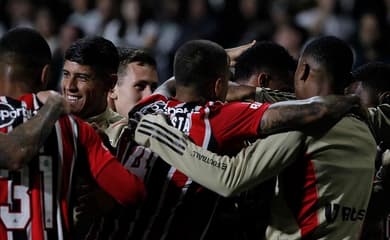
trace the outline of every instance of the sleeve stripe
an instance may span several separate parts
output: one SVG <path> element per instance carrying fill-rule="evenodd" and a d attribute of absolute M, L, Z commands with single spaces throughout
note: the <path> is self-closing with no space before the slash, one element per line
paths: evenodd
<path fill-rule="evenodd" d="M 186 139 L 185 139 L 179 135 L 176 134 L 169 129 L 158 123 L 149 121 L 150 120 L 144 120 L 142 121 L 140 126 L 145 126 L 149 125 L 149 129 L 158 130 L 160 130 L 159 133 L 166 135 L 167 138 L 171 141 L 176 140 L 176 141 L 181 143 L 185 146 L 182 147 L 184 148 L 187 146 Z"/>
<path fill-rule="evenodd" d="M 141 124 L 140 127 L 143 131 L 147 131 L 148 132 L 153 136 L 157 135 L 161 138 L 163 138 L 167 140 L 169 142 L 177 146 L 179 149 L 184 150 L 186 146 L 186 145 L 181 144 L 179 140 L 177 138 L 168 136 L 165 132 L 163 132 L 155 127 L 151 126 L 146 126 L 148 125 Z"/>
<path fill-rule="evenodd" d="M 169 148 L 173 151 L 177 153 L 178 154 L 183 155 L 183 151 L 184 149 L 181 150 L 177 149 L 175 145 L 170 145 L 172 144 L 166 141 L 162 138 L 158 136 L 157 137 L 158 132 L 158 131 L 149 132 L 142 129 L 137 129 L 138 132 L 151 137 L 152 138 L 154 138 L 162 144 Z M 180 145 L 177 146 L 181 147 Z M 157 134 L 155 134 L 156 132 Z"/>

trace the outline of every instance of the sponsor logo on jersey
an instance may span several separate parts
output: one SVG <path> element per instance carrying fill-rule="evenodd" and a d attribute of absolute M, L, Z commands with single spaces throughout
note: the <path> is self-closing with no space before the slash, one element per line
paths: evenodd
<path fill-rule="evenodd" d="M 12 106 L 6 103 L 2 102 L 0 102 L 0 128 L 3 128 L 11 125 L 15 120 L 16 119 L 20 117 L 24 117 L 28 118 L 31 117 L 31 111 L 26 109 L 27 108 L 16 108 L 16 109 Z"/>
<path fill-rule="evenodd" d="M 366 210 L 364 209 L 358 209 L 353 207 L 347 206 L 343 206 L 339 204 L 335 203 L 331 204 L 332 203 L 328 203 L 325 208 L 325 216 L 328 223 L 333 223 L 336 219 L 337 218 L 341 218 L 342 221 L 359 221 L 357 220 L 363 221 L 365 216 Z"/>

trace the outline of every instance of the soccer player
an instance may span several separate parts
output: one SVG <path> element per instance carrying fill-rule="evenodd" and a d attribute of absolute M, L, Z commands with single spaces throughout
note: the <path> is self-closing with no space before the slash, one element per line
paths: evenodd
<path fill-rule="evenodd" d="M 64 116 L 57 121 L 54 128 L 38 155 L 34 156 L 31 161 L 19 170 L 1 170 L 0 187 L 1 192 L 0 205 L 0 239 L 10 240 L 15 239 L 68 239 L 72 237 L 72 209 L 77 197 L 73 189 L 75 176 L 80 175 L 91 178 L 117 201 L 124 205 L 134 204 L 140 200 L 144 194 L 143 183 L 137 177 L 125 170 L 103 145 L 97 133 L 87 124 L 75 117 L 69 116 Z M 39 99 L 33 92 L 39 91 L 45 82 L 51 57 L 50 49 L 44 39 L 35 30 L 20 28 L 7 32 L 0 40 L 0 84 L 1 94 L 7 95 L 0 98 L 4 111 L 8 112 L 10 117 L 2 119 L 2 131 L 7 132 L 32 117 L 41 106 Z M 118 186 L 123 186 L 119 190 Z"/>
<path fill-rule="evenodd" d="M 143 100 L 132 110 L 144 112 L 166 112 L 170 114 L 173 125 L 190 136 L 198 145 L 223 153 L 233 153 L 243 147 L 243 140 L 268 134 L 272 132 L 301 127 L 310 122 L 314 122 L 324 116 L 332 116 L 336 118 L 350 107 L 350 99 L 342 97 L 315 98 L 308 100 L 274 105 L 255 103 L 233 103 L 225 104 L 218 100 L 224 100 L 227 88 L 229 59 L 224 49 L 212 42 L 203 40 L 186 42 L 176 53 L 175 61 L 176 94 L 175 98 L 167 98 L 159 94 L 155 94 Z M 148 193 L 148 198 L 145 205 L 138 211 L 132 225 L 129 236 L 136 238 L 155 239 L 198 239 L 203 236 L 216 237 L 215 232 L 208 232 L 214 224 L 213 216 L 217 210 L 219 198 L 213 193 L 201 188 L 185 175 L 161 161 L 150 158 L 150 151 L 140 151 L 135 156 L 133 151 L 128 151 L 132 154 L 124 154 L 128 168 L 139 176 L 143 177 L 147 183 Z M 335 101 L 343 105 L 334 105 Z M 279 124 L 285 122 L 290 124 Z M 292 138 L 296 139 L 295 134 Z"/>
<path fill-rule="evenodd" d="M 109 94 L 108 101 L 110 107 L 121 115 L 127 118 L 130 111 L 136 104 L 137 102 L 146 97 L 150 96 L 157 87 L 158 80 L 157 69 L 157 65 L 155 59 L 147 52 L 141 49 L 123 48 L 119 48 L 119 54 L 120 62 L 118 70 L 118 80 L 115 86 Z"/>
<path fill-rule="evenodd" d="M 293 76 L 296 66 L 296 62 L 282 46 L 272 42 L 257 42 L 257 43 L 242 53 L 236 60 L 234 67 L 234 81 L 241 84 L 257 87 L 261 87 L 288 92 L 293 91 Z"/>
<path fill-rule="evenodd" d="M 293 77 L 296 66 L 296 62 L 282 46 L 272 42 L 261 41 L 256 43 L 237 57 L 234 67 L 234 75 L 233 79 L 236 83 L 251 86 L 290 92 L 293 92 Z M 239 218 L 235 224 L 240 224 L 248 237 L 256 239 L 262 237 L 257 235 L 263 234 L 269 218 L 269 208 L 268 204 L 269 198 L 266 191 L 269 191 L 271 195 L 277 178 L 272 178 L 266 182 L 247 192 L 244 192 L 235 198 L 237 199 L 233 204 L 237 207 L 233 207 L 235 215 L 239 212 Z M 223 214 L 226 215 L 226 210 Z"/>
<path fill-rule="evenodd" d="M 134 139 L 139 143 L 149 147 L 165 161 L 182 171 L 198 183 L 224 196 L 230 196 L 252 187 L 278 174 L 278 184 L 271 202 L 271 218 L 266 234 L 267 239 L 355 239 L 359 238 L 369 199 L 374 173 L 374 161 L 376 153 L 375 141 L 368 126 L 357 115 L 347 115 L 328 130 L 312 129 L 310 136 L 290 139 L 292 132 L 268 137 L 249 146 L 234 157 L 218 156 L 192 143 L 180 132 L 164 123 L 160 116 L 147 116 L 140 122 Z M 348 77 L 352 64 L 352 52 L 345 42 L 333 37 L 324 37 L 312 41 L 304 49 L 295 74 L 295 90 L 298 98 L 305 98 L 317 95 L 342 94 L 345 87 L 349 84 Z"/>
<path fill-rule="evenodd" d="M 370 118 L 371 128 L 373 131 L 377 144 L 377 150 L 378 152 L 375 164 L 376 171 L 373 189 L 362 234 L 362 239 L 385 239 L 389 226 L 388 215 L 390 209 L 388 205 L 390 197 L 389 165 L 390 161 L 390 146 L 386 137 L 386 132 L 389 133 L 390 119 L 381 119 L 378 123 L 378 119 Z M 359 95 L 362 101 L 362 105 L 366 107 L 371 107 L 370 112 L 379 111 L 390 115 L 390 85 L 388 79 L 390 75 L 390 66 L 384 63 L 376 62 L 363 65 L 353 71 L 352 74 L 355 82 L 347 89 L 347 93 L 353 93 Z M 375 124 L 380 124 L 388 128 L 378 130 Z M 370 116 L 375 116 L 375 114 L 370 114 Z"/>
<path fill-rule="evenodd" d="M 107 103 L 107 96 L 110 90 L 114 87 L 117 80 L 117 72 L 119 64 L 119 58 L 117 50 L 112 42 L 101 37 L 87 37 L 76 41 L 65 51 L 65 60 L 63 68 L 63 78 L 61 84 L 64 97 L 68 102 L 71 108 L 71 113 L 79 117 L 87 122 L 96 124 L 108 137 L 111 146 L 116 147 L 119 138 L 127 125 L 126 119 L 110 109 Z"/>

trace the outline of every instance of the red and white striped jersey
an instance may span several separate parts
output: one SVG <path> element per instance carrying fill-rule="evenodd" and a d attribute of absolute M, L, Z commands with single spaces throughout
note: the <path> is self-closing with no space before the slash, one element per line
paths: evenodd
<path fill-rule="evenodd" d="M 129 143 L 121 159 L 126 168 L 135 174 L 144 179 L 148 193 L 148 197 L 142 206 L 134 214 L 134 218 L 128 223 L 126 236 L 130 239 L 203 239 L 207 234 L 208 228 L 212 223 L 219 199 L 218 195 L 201 187 L 179 171 L 157 158 L 149 149 Z M 244 140 L 258 136 L 258 128 L 262 117 L 269 104 L 251 103 L 233 103 L 225 104 L 221 102 L 209 102 L 201 106 L 196 103 L 185 103 L 172 99 L 168 99 L 161 95 L 154 95 L 143 100 L 134 110 L 144 113 L 152 113 L 163 112 L 167 114 L 174 126 L 187 134 L 198 145 L 222 153 L 235 153 L 243 146 Z"/>
<path fill-rule="evenodd" d="M 32 159 L 25 167 L 17 171 L 0 170 L 0 240 L 20 240 L 29 239 L 34 240 L 49 239 L 71 239 L 72 220 L 71 207 L 75 200 L 75 196 L 72 189 L 75 173 L 89 175 L 95 179 L 97 183 L 120 203 L 127 204 L 135 201 L 139 194 L 143 195 L 143 185 L 137 178 L 126 171 L 109 152 L 103 145 L 99 137 L 90 126 L 75 117 L 69 116 L 64 116 L 55 123 L 55 127 L 37 156 Z M 27 94 L 16 100 L 6 97 L 0 97 L 0 129 L 4 132 L 9 132 L 18 125 L 26 121 L 35 114 L 41 105 L 37 98 L 34 94 Z M 129 184 L 129 189 L 125 188 L 120 189 L 114 188 L 118 184 Z M 119 180 L 112 177 L 118 174 L 124 178 Z M 87 165 L 88 169 L 82 168 L 81 165 Z M 107 178 L 114 179 L 108 183 Z M 80 157 L 80 152 L 86 153 Z"/>

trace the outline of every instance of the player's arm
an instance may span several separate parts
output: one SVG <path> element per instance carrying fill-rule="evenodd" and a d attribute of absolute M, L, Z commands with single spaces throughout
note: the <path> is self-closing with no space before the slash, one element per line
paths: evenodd
<path fill-rule="evenodd" d="M 49 135 L 55 123 L 61 115 L 67 112 L 65 104 L 62 97 L 58 95 L 52 95 L 47 98 L 46 102 L 43 106 L 33 118 L 25 123 L 17 127 L 12 131 L 7 134 L 0 133 L 0 168 L 4 169 L 15 170 L 19 169 L 25 165 L 30 159 L 38 153 L 39 149 Z"/>
<path fill-rule="evenodd" d="M 272 103 L 281 101 L 296 100 L 295 94 L 266 88 L 249 86 L 247 85 L 241 85 L 230 81 L 226 99 L 228 102 L 235 101 L 254 101 L 262 103 L 266 102 L 268 103 Z"/>
<path fill-rule="evenodd" d="M 99 135 L 95 132 L 91 126 L 83 122 L 79 121 L 80 132 L 79 139 L 81 144 L 86 150 L 91 172 L 96 181 L 99 186 L 119 203 L 125 206 L 137 203 L 144 198 L 145 194 L 144 184 L 139 178 L 125 169 L 120 163 L 109 151 L 103 144 Z"/>
<path fill-rule="evenodd" d="M 331 95 L 323 97 L 319 96 L 313 97 L 308 99 L 291 101 L 285 101 L 272 104 L 269 107 L 262 116 L 258 131 L 261 136 L 266 136 L 271 134 L 293 130 L 301 130 L 308 127 L 313 128 L 318 127 L 325 128 L 332 125 L 334 123 L 354 107 L 359 106 L 360 101 L 357 96 L 346 96 Z"/>
<path fill-rule="evenodd" d="M 386 148 L 390 148 L 390 105 L 388 104 L 382 104 L 377 107 L 373 108 L 369 108 L 369 113 L 368 118 L 369 124 L 377 142 L 378 143 L 382 142 L 382 140 Z"/>
<path fill-rule="evenodd" d="M 138 125 L 135 134 L 135 141 L 140 144 L 148 147 L 165 161 L 181 171 L 198 183 L 223 196 L 230 196 L 252 187 L 278 174 L 281 170 L 292 162 L 302 150 L 304 137 L 302 133 L 296 132 L 292 132 L 270 136 L 262 140 L 258 140 L 252 145 L 242 150 L 235 157 L 221 156 L 204 149 L 191 142 L 183 133 L 167 124 L 161 115 L 145 115 Z"/>

